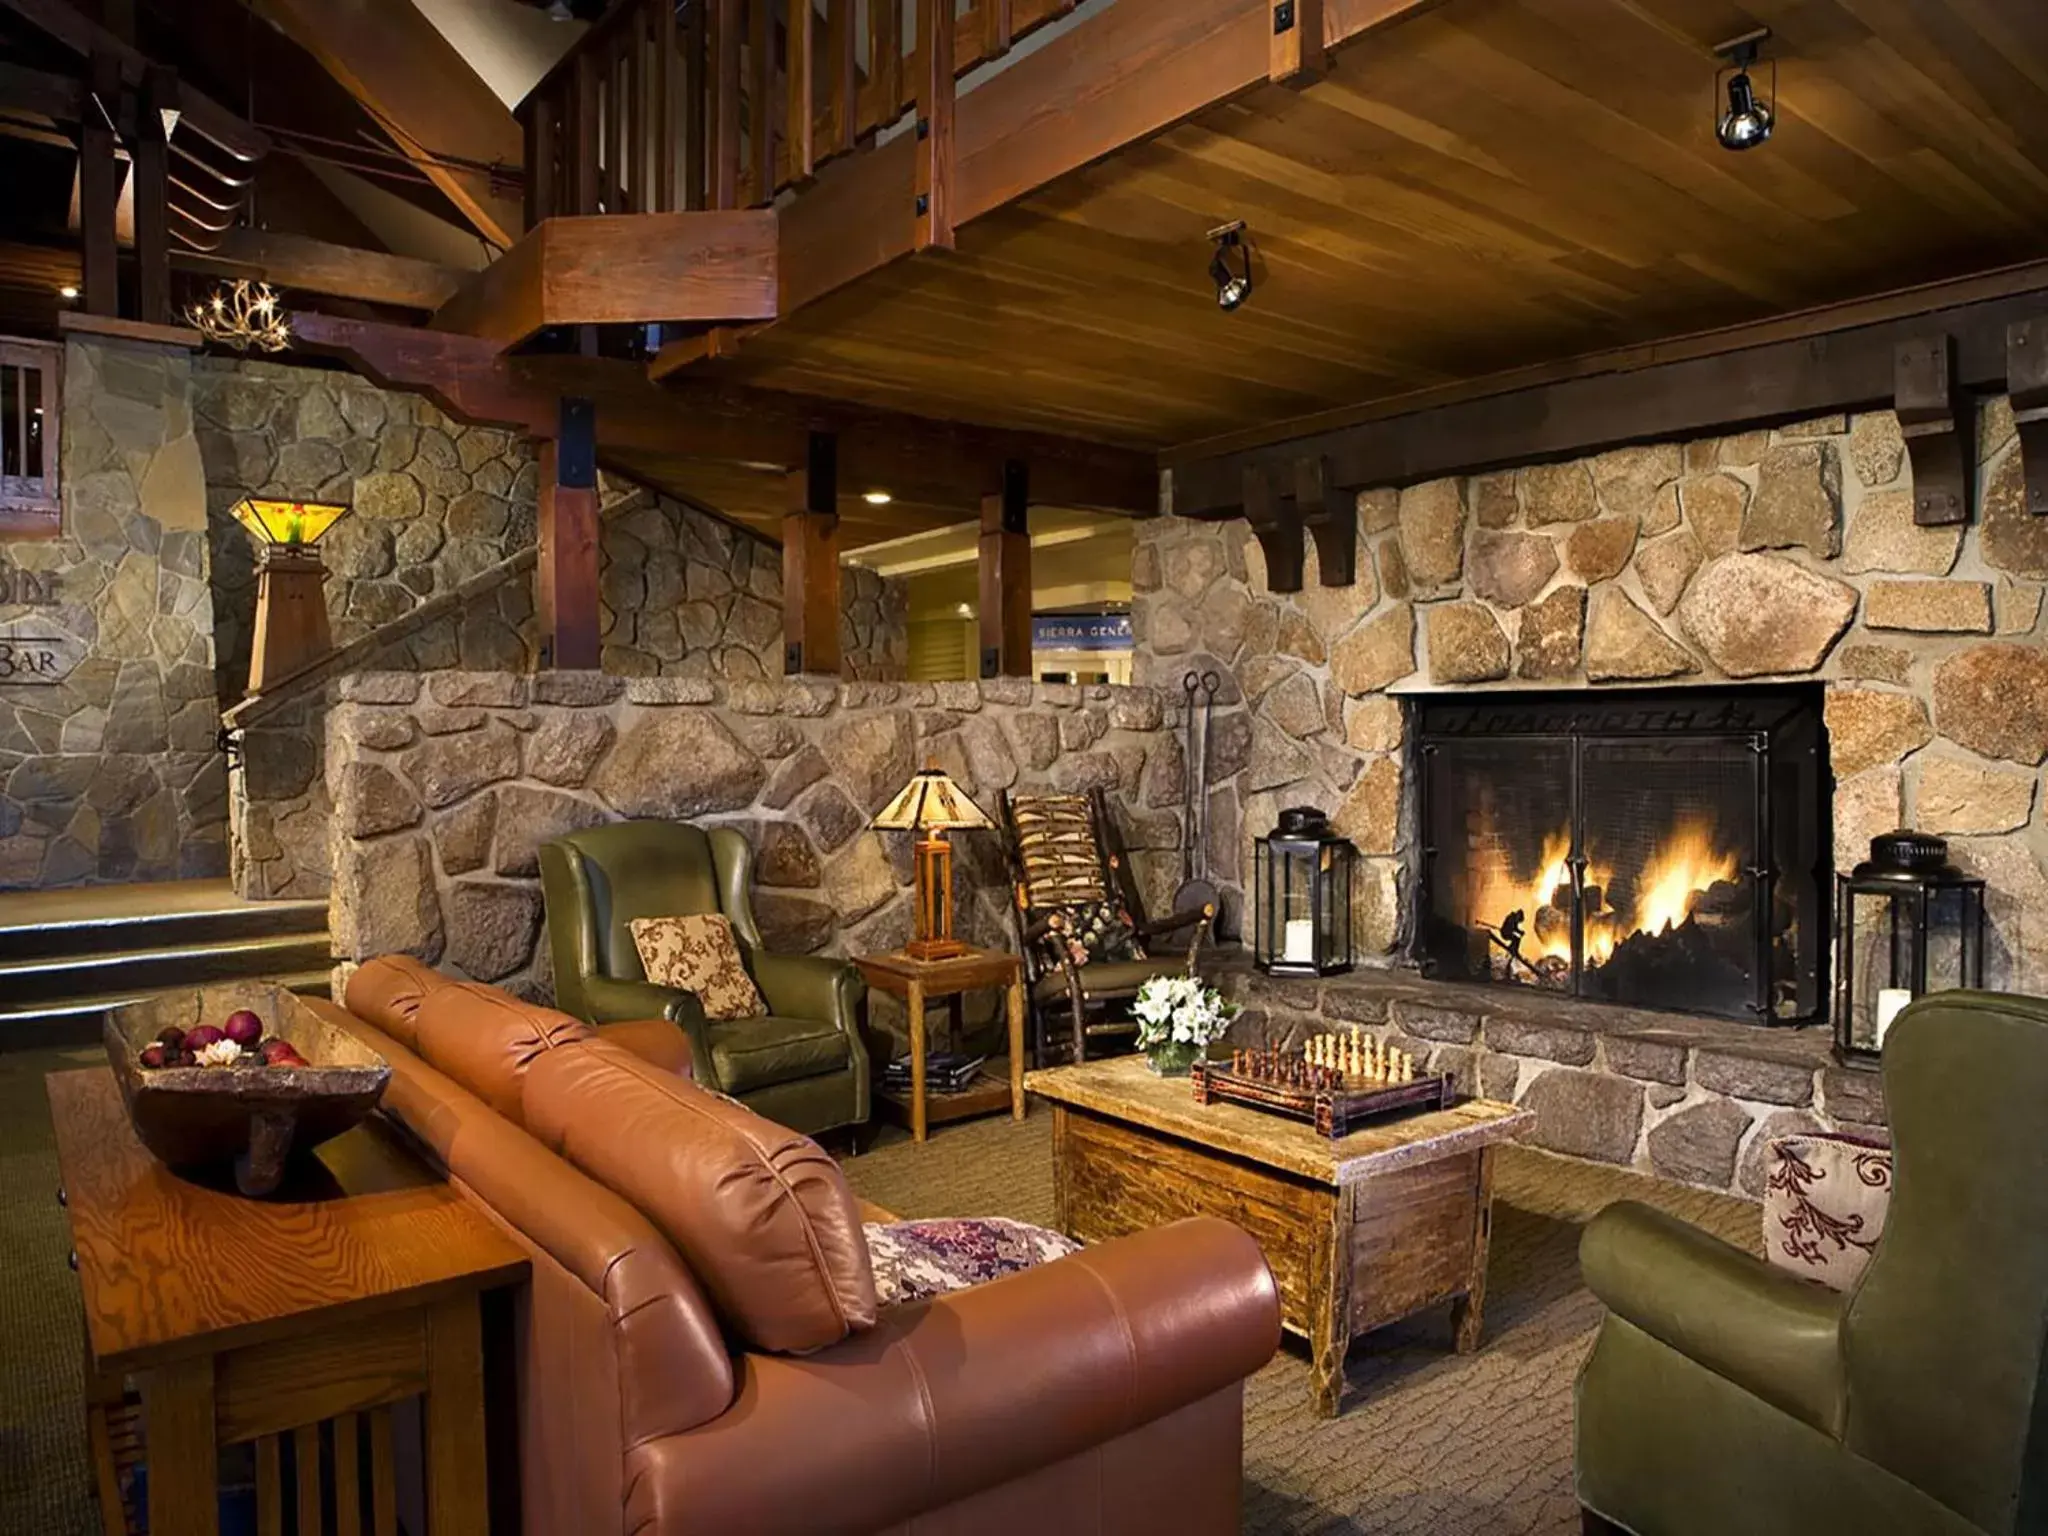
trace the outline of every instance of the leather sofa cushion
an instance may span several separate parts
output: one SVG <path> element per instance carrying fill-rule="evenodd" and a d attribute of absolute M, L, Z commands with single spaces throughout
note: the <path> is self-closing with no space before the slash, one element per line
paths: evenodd
<path fill-rule="evenodd" d="M 695 1075 L 689 1039 L 681 1027 L 668 1019 L 654 1019 L 600 1023 L 594 1027 L 598 1039 L 611 1041 L 660 1068 L 687 1076 Z"/>
<path fill-rule="evenodd" d="M 850 1047 L 848 1036 L 829 1021 L 766 1016 L 708 1026 L 705 1033 L 718 1079 L 729 1093 L 739 1094 L 785 1082 L 840 1071 L 847 1066 Z"/>
<path fill-rule="evenodd" d="M 452 982 L 427 994 L 415 1013 L 416 1050 L 429 1063 L 518 1125 L 525 1123 L 521 1082 L 533 1062 L 556 1047 L 592 1039 L 590 1027 L 566 1014 L 523 1002 L 496 988 L 468 982 Z"/>
<path fill-rule="evenodd" d="M 406 955 L 393 955 L 370 960 L 356 969 L 346 985 L 343 1001 L 348 1011 L 391 1036 L 409 1049 L 417 1049 L 416 1015 L 427 994 L 451 984 L 452 980 L 416 958 Z"/>
<path fill-rule="evenodd" d="M 535 1058 L 524 1084 L 527 1129 L 586 1173 L 634 1203 L 677 1248 L 705 1286 L 728 1328 L 754 1349 L 801 1354 L 827 1347 L 875 1323 L 877 1300 L 859 1208 L 838 1167 L 814 1142 L 604 1041 Z"/>

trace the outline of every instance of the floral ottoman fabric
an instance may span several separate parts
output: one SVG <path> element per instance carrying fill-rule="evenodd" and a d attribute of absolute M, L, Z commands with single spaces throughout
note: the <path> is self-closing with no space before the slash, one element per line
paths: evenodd
<path fill-rule="evenodd" d="M 1770 1144 L 1763 1218 L 1766 1255 L 1773 1264 L 1842 1292 L 1854 1287 L 1870 1261 L 1884 1229 L 1892 1185 L 1893 1152 L 1883 1145 L 1841 1135 L 1807 1134 L 1779 1138 Z"/>
<path fill-rule="evenodd" d="M 865 1228 L 879 1305 L 887 1308 L 978 1285 L 1080 1251 L 1081 1245 L 1057 1232 L 1006 1218 L 928 1220 L 866 1224 Z"/>

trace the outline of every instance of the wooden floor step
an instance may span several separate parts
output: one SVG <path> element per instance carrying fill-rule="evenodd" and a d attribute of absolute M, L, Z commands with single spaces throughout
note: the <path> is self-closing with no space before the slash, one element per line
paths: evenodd
<path fill-rule="evenodd" d="M 236 896 L 226 880 L 195 880 L 124 886 L 87 887 L 57 891 L 0 893 L 0 962 L 49 960 L 63 957 L 205 945 L 274 937 L 319 935 L 326 930 L 326 899 L 253 902 Z"/>
<path fill-rule="evenodd" d="M 316 934 L 295 933 L 201 944 L 181 944 L 0 961 L 0 1010 L 122 993 L 134 995 L 156 990 L 222 980 L 287 975 L 322 969 L 331 964 L 331 943 L 324 929 Z"/>
<path fill-rule="evenodd" d="M 0 1050 L 95 1044 L 101 1038 L 102 1016 L 109 1009 L 138 1001 L 154 989 L 118 990 L 45 1004 L 17 1004 L 10 1001 L 0 1002 Z M 329 997 L 332 971 L 324 967 L 265 978 L 304 996 Z"/>

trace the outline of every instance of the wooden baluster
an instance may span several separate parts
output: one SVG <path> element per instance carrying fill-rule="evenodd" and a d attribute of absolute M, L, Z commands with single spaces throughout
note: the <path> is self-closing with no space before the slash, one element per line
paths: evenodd
<path fill-rule="evenodd" d="M 855 0 L 828 0 L 826 43 L 830 130 L 824 153 L 828 156 L 850 152 L 855 143 L 859 105 L 859 80 L 855 24 Z"/>
<path fill-rule="evenodd" d="M 258 1536 L 283 1536 L 283 1502 L 279 1437 L 275 1433 L 259 1436 L 255 1442 L 256 1464 L 256 1519 Z"/>
<path fill-rule="evenodd" d="M 717 9 L 712 41 L 715 52 L 712 86 L 711 198 L 713 208 L 724 210 L 739 207 L 738 192 L 741 161 L 741 0 L 715 0 Z"/>
<path fill-rule="evenodd" d="M 565 212 L 591 215 L 599 211 L 600 192 L 599 149 L 600 127 L 599 116 L 600 102 L 599 81 L 594 55 L 586 53 L 578 56 L 572 73 L 570 139 L 567 149 L 572 196 Z"/>
<path fill-rule="evenodd" d="M 1009 51 L 1013 40 L 1013 13 L 1012 0 L 981 0 L 980 11 L 982 21 L 980 51 L 980 60 L 985 61 L 1003 56 Z"/>
<path fill-rule="evenodd" d="M 359 1416 L 353 1413 L 343 1413 L 333 1419 L 334 1477 L 334 1495 L 336 1536 L 361 1536 L 361 1474 Z"/>
<path fill-rule="evenodd" d="M 787 125 L 785 135 L 788 157 L 788 174 L 791 184 L 809 182 L 815 170 L 816 150 L 814 135 L 815 79 L 814 18 L 810 0 L 787 0 L 789 11 L 786 48 Z"/>
<path fill-rule="evenodd" d="M 753 206 L 773 200 L 776 167 L 773 152 L 773 45 L 772 0 L 750 0 L 750 32 L 746 113 L 749 155 L 747 190 L 742 206 Z"/>
<path fill-rule="evenodd" d="M 870 69 L 869 82 L 873 105 L 862 126 L 868 128 L 878 127 L 894 121 L 902 109 L 903 99 L 901 0 L 869 0 Z"/>
<path fill-rule="evenodd" d="M 522 114 L 525 145 L 525 224 L 530 229 L 554 212 L 555 186 L 555 130 L 557 119 L 557 103 L 552 93 L 542 92 L 533 97 Z"/>
<path fill-rule="evenodd" d="M 645 14 L 637 10 L 629 17 L 624 54 L 626 81 L 624 121 L 628 149 L 621 168 L 629 189 L 625 205 L 630 212 L 644 213 L 655 211 L 656 204 L 650 185 L 648 158 L 648 123 L 646 76 L 647 51 L 646 42 L 647 24 Z"/>
<path fill-rule="evenodd" d="M 321 1536 L 323 1528 L 322 1513 L 320 1449 L 319 1428 L 316 1424 L 294 1430 L 295 1470 L 294 1478 L 297 1508 L 297 1536 Z"/>
<path fill-rule="evenodd" d="M 914 250 L 952 249 L 955 244 L 951 213 L 954 148 L 955 84 L 954 76 L 955 34 L 952 0 L 919 0 L 918 22 L 917 133 L 919 141 L 914 184 L 916 224 Z"/>
<path fill-rule="evenodd" d="M 391 1407 L 385 1406 L 373 1410 L 370 1415 L 370 1439 L 372 1491 L 372 1536 L 397 1536 L 395 1469 Z"/>
<path fill-rule="evenodd" d="M 653 0 L 654 18 L 652 74 L 655 144 L 655 210 L 662 213 L 692 206 L 677 186 L 678 136 L 683 123 L 683 103 L 688 97 L 689 64 L 678 57 L 678 37 L 674 5 L 667 0 Z M 692 6 L 693 17 L 701 17 L 702 5 Z"/>

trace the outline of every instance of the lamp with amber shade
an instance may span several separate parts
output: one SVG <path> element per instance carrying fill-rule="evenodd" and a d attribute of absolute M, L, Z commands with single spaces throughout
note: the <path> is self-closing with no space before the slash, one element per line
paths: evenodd
<path fill-rule="evenodd" d="M 910 782 L 871 823 L 877 829 L 915 832 L 916 936 L 905 945 L 905 952 L 918 960 L 943 960 L 967 953 L 968 945 L 952 936 L 951 848 L 946 835 L 951 830 L 986 829 L 993 826 L 986 814 L 935 764 L 916 772 Z"/>
<path fill-rule="evenodd" d="M 248 687 L 250 694 L 260 694 L 284 678 L 330 652 L 332 643 L 323 591 L 325 572 L 316 542 L 351 509 L 341 505 L 246 497 L 235 505 L 231 513 L 262 545 L 257 603 Z"/>

